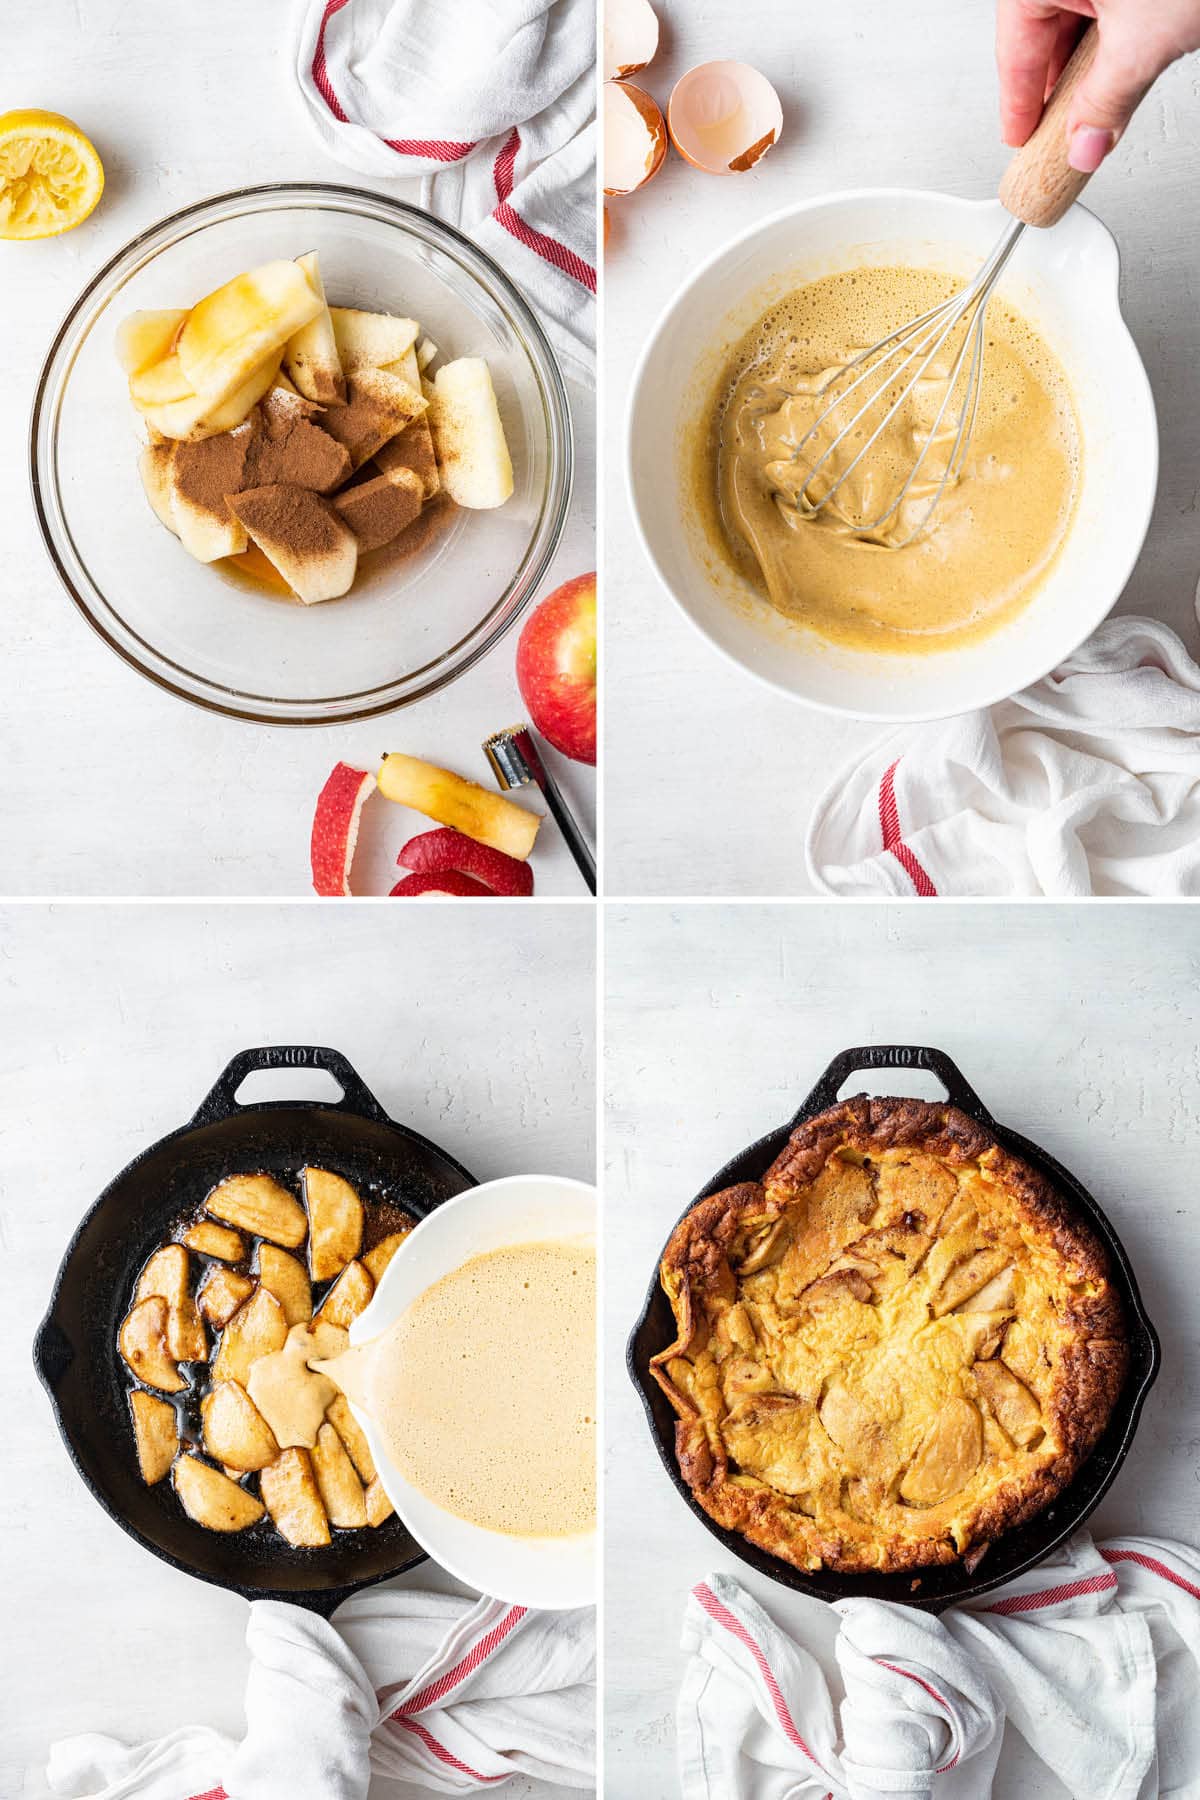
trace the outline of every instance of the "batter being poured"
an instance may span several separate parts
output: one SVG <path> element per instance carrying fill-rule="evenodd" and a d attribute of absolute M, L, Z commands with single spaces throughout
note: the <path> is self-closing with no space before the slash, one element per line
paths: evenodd
<path fill-rule="evenodd" d="M 839 446 L 832 439 L 881 380 L 873 377 L 839 409 L 835 427 L 805 438 L 835 392 L 827 383 L 857 353 L 957 291 L 956 279 L 930 270 L 865 267 L 808 283 L 772 308 L 735 348 L 720 379 L 699 483 L 701 509 L 735 563 L 763 588 L 778 611 L 834 641 L 859 650 L 908 653 L 954 648 L 990 633 L 1025 608 L 1046 576 L 1070 528 L 1078 482 L 1079 448 L 1074 411 L 1061 367 L 1031 324 L 996 298 L 986 314 L 978 408 L 965 456 L 955 464 L 929 527 L 912 538 L 952 458 L 963 384 L 954 388 L 939 427 L 934 430 L 961 335 L 955 336 L 864 458 L 818 512 L 811 507 L 848 468 L 899 392 L 899 383 Z M 897 511 L 881 518 L 933 432 L 918 479 Z"/>

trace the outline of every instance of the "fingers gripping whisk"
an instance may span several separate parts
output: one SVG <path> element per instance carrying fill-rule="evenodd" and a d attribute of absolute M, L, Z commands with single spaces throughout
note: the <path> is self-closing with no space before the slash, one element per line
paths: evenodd
<path fill-rule="evenodd" d="M 961 291 L 894 331 L 831 373 L 816 395 L 821 408 L 790 454 L 804 478 L 799 486 L 777 497 L 805 517 L 836 516 L 841 526 L 860 538 L 894 549 L 905 547 L 928 530 L 944 493 L 963 473 L 978 413 L 986 343 L 985 320 L 989 300 L 1025 226 L 1014 219 L 971 282 Z"/>

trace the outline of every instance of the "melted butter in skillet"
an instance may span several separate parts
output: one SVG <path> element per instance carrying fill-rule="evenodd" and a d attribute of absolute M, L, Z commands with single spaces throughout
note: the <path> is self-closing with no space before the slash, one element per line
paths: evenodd
<path fill-rule="evenodd" d="M 773 308 L 735 347 L 716 387 L 706 442 L 696 460 L 693 499 L 710 536 L 783 614 L 854 650 L 910 653 L 954 648 L 986 636 L 1026 607 L 1054 562 L 1070 528 L 1078 483 L 1079 445 L 1073 408 L 1062 369 L 1035 330 L 1011 308 L 993 299 L 986 319 L 986 346 L 977 422 L 962 479 L 946 489 L 930 531 L 902 549 L 861 541 L 833 512 L 806 519 L 778 499 L 801 484 L 791 452 L 824 403 L 814 391 L 830 370 L 955 291 L 955 279 L 929 270 L 866 267 L 806 284 Z M 924 388 L 870 458 L 881 478 L 874 493 L 853 477 L 838 499 L 868 509 L 851 515 L 862 521 L 897 470 L 912 466 L 914 433 L 931 423 L 946 384 Z M 943 466 L 950 446 L 936 441 L 927 467 Z"/>
<path fill-rule="evenodd" d="M 441 1507 L 486 1529 L 520 1536 L 566 1536 L 590 1531 L 595 1525 L 595 1255 L 593 1249 L 569 1243 L 539 1241 L 475 1257 L 427 1289 L 387 1331 L 341 1358 L 316 1365 L 373 1418 L 397 1467 L 414 1486 Z"/>

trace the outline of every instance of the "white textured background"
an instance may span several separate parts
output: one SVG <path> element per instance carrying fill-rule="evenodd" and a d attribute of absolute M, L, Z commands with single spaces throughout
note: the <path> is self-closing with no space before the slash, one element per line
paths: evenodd
<path fill-rule="evenodd" d="M 606 1226 L 610 1247 L 606 1270 L 607 1800 L 675 1793 L 673 1707 L 683 1664 L 678 1645 L 685 1595 L 710 1570 L 731 1571 L 786 1626 L 791 1594 L 727 1554 L 669 1485 L 621 1358 L 665 1239 L 689 1200 L 733 1154 L 791 1117 L 832 1056 L 852 1044 L 927 1043 L 947 1051 L 996 1117 L 1061 1159 L 1103 1205 L 1129 1252 L 1149 1314 L 1162 1337 L 1163 1367 L 1144 1412 L 1133 1452 L 1091 1522 L 1096 1534 L 1140 1531 L 1197 1542 L 1200 1425 L 1200 1205 L 1196 1177 L 1196 1122 L 1200 1112 L 1200 921 L 1189 906 L 941 906 L 608 907 L 606 925 Z M 1009 1731 L 995 1791 L 999 1800 L 1066 1800 L 1058 1786 L 1031 1781 L 1021 1740 Z M 931 1079 L 886 1072 L 853 1083 L 848 1091 L 939 1093 Z"/>
<path fill-rule="evenodd" d="M 838 767 L 880 735 L 878 726 L 814 714 L 760 687 L 701 639 L 657 584 L 637 545 L 625 499 L 622 443 L 630 373 L 659 313 L 692 268 L 761 215 L 835 189 L 881 185 L 927 187 L 978 199 L 993 195 L 1008 155 L 999 142 L 990 3 L 985 0 L 854 0 L 851 4 L 787 7 L 774 0 L 660 0 L 664 48 L 638 80 L 664 105 L 675 81 L 695 63 L 729 56 L 756 64 L 776 84 L 785 111 L 782 140 L 750 174 L 706 177 L 673 154 L 641 194 L 609 203 L 611 230 L 606 263 L 606 506 L 608 651 L 606 786 L 607 886 L 610 894 L 790 894 L 808 891 L 802 840 L 814 800 Z M 1157 507 L 1145 549 L 1118 609 L 1164 619 L 1199 656 L 1200 640 L 1192 605 L 1200 561 L 1200 59 L 1192 57 L 1169 72 L 1142 108 L 1114 157 L 1088 188 L 1087 201 L 1115 234 L 1122 251 L 1124 312 L 1147 367 L 1159 412 L 1163 464 Z"/>
<path fill-rule="evenodd" d="M 74 1730 L 104 1730 L 134 1743 L 194 1721 L 241 1735 L 246 1603 L 157 1562 L 109 1519 L 74 1473 L 31 1365 L 31 1346 L 60 1258 L 83 1211 L 136 1153 L 189 1118 L 234 1052 L 263 1043 L 325 1043 L 341 1049 L 387 1110 L 462 1160 L 480 1180 L 535 1170 L 594 1180 L 594 923 L 592 907 L 495 904 L 486 935 L 453 909 L 416 906 L 399 922 L 387 906 L 29 906 L 0 909 L 0 1077 L 5 1095 L 0 1131 L 0 1593 L 0 1797 L 42 1800 L 47 1743 Z M 253 1099 L 335 1092 L 327 1078 L 307 1072 L 258 1075 Z M 401 1585 L 455 1585 L 425 1564 L 401 1579 Z M 518 1781 L 508 1792 L 549 1800 L 560 1791 Z"/>
<path fill-rule="evenodd" d="M 107 172 L 106 192 L 93 218 L 61 239 L 0 245 L 0 660 L 5 670 L 5 701 L 0 713 L 0 893 L 27 895 L 303 895 L 311 892 L 307 847 L 315 797 L 336 760 L 371 768 L 383 747 L 402 749 L 485 778 L 479 744 L 522 713 L 513 671 L 515 630 L 459 682 L 412 708 L 354 725 L 308 730 L 268 728 L 216 717 L 161 692 L 125 665 L 92 632 L 59 583 L 43 549 L 29 497 L 27 423 L 41 363 L 59 323 L 87 281 L 125 242 L 167 214 L 212 194 L 272 180 L 331 180 L 418 201 L 415 181 L 375 181 L 347 169 L 319 148 L 303 116 L 291 68 L 297 1 L 221 0 L 166 6 L 159 0 L 42 0 L 7 17 L 0 107 L 39 105 L 72 116 L 96 143 Z M 543 591 L 594 565 L 594 397 L 571 386 L 578 474 L 571 518 Z M 365 830 L 358 880 L 364 892 L 386 894 L 395 878 L 391 865 L 414 815 L 379 805 Z M 535 859 L 539 892 L 579 895 L 583 883 L 555 831 L 548 826 Z M 590 771 L 554 758 L 568 794 L 590 827 L 595 785 Z"/>

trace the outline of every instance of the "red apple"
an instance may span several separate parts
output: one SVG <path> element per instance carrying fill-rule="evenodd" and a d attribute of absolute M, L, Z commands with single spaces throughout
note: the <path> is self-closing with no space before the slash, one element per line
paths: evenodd
<path fill-rule="evenodd" d="M 522 630 L 517 649 L 516 672 L 519 688 L 534 727 L 554 748 L 571 759 L 594 765 L 596 758 L 597 625 L 595 572 L 568 581 L 539 603 Z"/>

